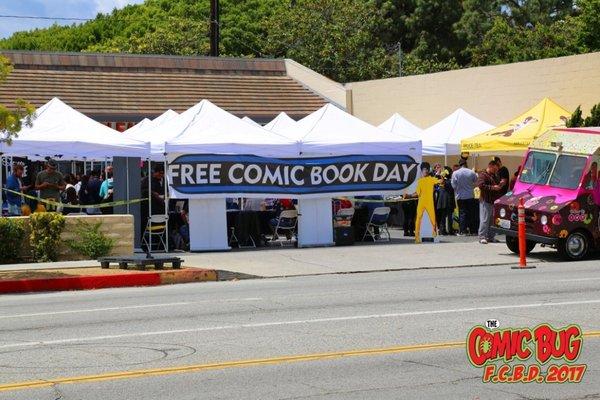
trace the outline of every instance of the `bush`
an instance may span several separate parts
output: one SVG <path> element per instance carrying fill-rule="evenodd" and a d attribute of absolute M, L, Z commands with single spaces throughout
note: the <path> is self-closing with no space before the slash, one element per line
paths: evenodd
<path fill-rule="evenodd" d="M 34 259 L 38 262 L 56 261 L 58 257 L 58 252 L 61 241 L 61 235 L 65 225 L 65 217 L 59 213 L 49 212 L 43 212 L 39 213 L 35 213 L 30 216 L 31 232 L 30 240 Z"/>
<path fill-rule="evenodd" d="M 75 230 L 75 237 L 79 238 L 76 240 L 69 240 L 65 243 L 74 251 L 91 259 L 95 259 L 106 256 L 110 253 L 114 245 L 114 240 L 107 237 L 99 230 L 103 222 L 99 222 L 93 225 L 84 221 L 78 220 Z"/>
<path fill-rule="evenodd" d="M 25 234 L 25 230 L 23 220 L 11 218 L 0 218 L 0 264 L 10 263 L 16 261 L 18 258 Z"/>

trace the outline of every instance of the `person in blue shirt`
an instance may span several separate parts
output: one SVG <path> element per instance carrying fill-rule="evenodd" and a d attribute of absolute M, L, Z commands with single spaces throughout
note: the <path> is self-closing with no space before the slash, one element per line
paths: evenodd
<path fill-rule="evenodd" d="M 22 179 L 24 171 L 24 167 L 19 164 L 15 164 L 12 169 L 12 174 L 7 177 L 6 189 L 16 192 L 22 193 L 24 191 L 28 189 L 28 186 L 23 186 Z M 21 207 L 23 203 L 23 197 L 15 193 L 10 192 L 6 192 L 6 195 L 8 207 L 8 212 L 9 216 L 21 216 Z"/>

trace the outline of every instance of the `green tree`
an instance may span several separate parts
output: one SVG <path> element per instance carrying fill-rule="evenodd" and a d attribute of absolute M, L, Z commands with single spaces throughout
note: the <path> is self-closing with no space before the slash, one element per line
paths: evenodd
<path fill-rule="evenodd" d="M 472 65 L 482 65 L 499 64 L 578 54 L 584 50 L 579 43 L 579 35 L 580 25 L 577 19 L 569 17 L 548 25 L 541 24 L 534 27 L 512 27 L 507 20 L 501 17 L 496 17 L 492 27 L 485 35 L 481 45 L 473 49 L 472 60 Z"/>
<path fill-rule="evenodd" d="M 600 103 L 595 105 L 594 105 L 590 111 L 590 115 L 587 117 L 585 119 L 583 126 L 590 127 L 599 127 L 600 125 Z"/>
<path fill-rule="evenodd" d="M 389 56 L 381 39 L 374 34 L 384 21 L 383 17 L 373 1 L 355 0 L 297 0 L 294 5 L 285 8 L 267 20 L 268 36 L 265 40 L 265 53 L 278 57 L 289 57 L 305 65 L 338 81 L 344 82 L 369 79 L 391 75 L 394 59 Z"/>
<path fill-rule="evenodd" d="M 437 59 L 442 62 L 450 61 L 456 58 L 460 57 L 460 50 L 464 47 L 464 43 L 455 33 L 453 27 L 461 18 L 463 12 L 460 0 L 416 0 L 414 12 L 407 19 L 406 24 L 413 36 L 414 46 L 411 53 L 415 56 L 422 59 L 433 58 Z"/>
<path fill-rule="evenodd" d="M 13 104 L 8 106 L 0 104 L 0 142 L 6 142 L 10 144 L 13 137 L 15 137 L 21 129 L 23 124 L 27 126 L 31 126 L 35 110 L 33 106 L 22 99 L 15 99 Z M 0 84 L 6 79 L 12 70 L 12 66 L 6 57 L 0 56 Z"/>
<path fill-rule="evenodd" d="M 580 10 L 581 29 L 580 36 L 581 43 L 591 51 L 596 51 L 600 50 L 600 0 L 578 0 L 577 4 Z"/>
<path fill-rule="evenodd" d="M 583 126 L 584 122 L 584 120 L 582 116 L 582 113 L 581 106 L 578 106 L 567 121 L 566 126 L 570 128 Z"/>

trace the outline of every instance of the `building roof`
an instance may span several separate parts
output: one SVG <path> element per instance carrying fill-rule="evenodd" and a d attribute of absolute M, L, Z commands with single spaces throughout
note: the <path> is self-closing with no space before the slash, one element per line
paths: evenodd
<path fill-rule="evenodd" d="M 61 53 L 14 51 L 1 50 L 0 53 L 12 61 L 14 70 L 0 87 L 0 104 L 8 104 L 16 97 L 25 99 L 38 107 L 56 96 L 85 114 L 99 120 L 125 120 L 138 121 L 145 117 L 154 118 L 169 108 L 181 113 L 204 98 L 239 116 L 246 115 L 258 121 L 268 121 L 283 111 L 297 118 L 304 117 L 325 104 L 324 99 L 287 75 L 284 59 L 249 59 L 117 54 Z"/>

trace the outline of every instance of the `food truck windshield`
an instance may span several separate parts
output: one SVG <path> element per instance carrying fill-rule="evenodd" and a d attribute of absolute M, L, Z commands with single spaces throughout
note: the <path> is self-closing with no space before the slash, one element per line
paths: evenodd
<path fill-rule="evenodd" d="M 537 151 L 530 151 L 525 162 L 520 178 L 520 182 L 536 185 L 547 185 L 558 188 L 567 189 L 577 189 L 581 181 L 588 157 Z"/>

